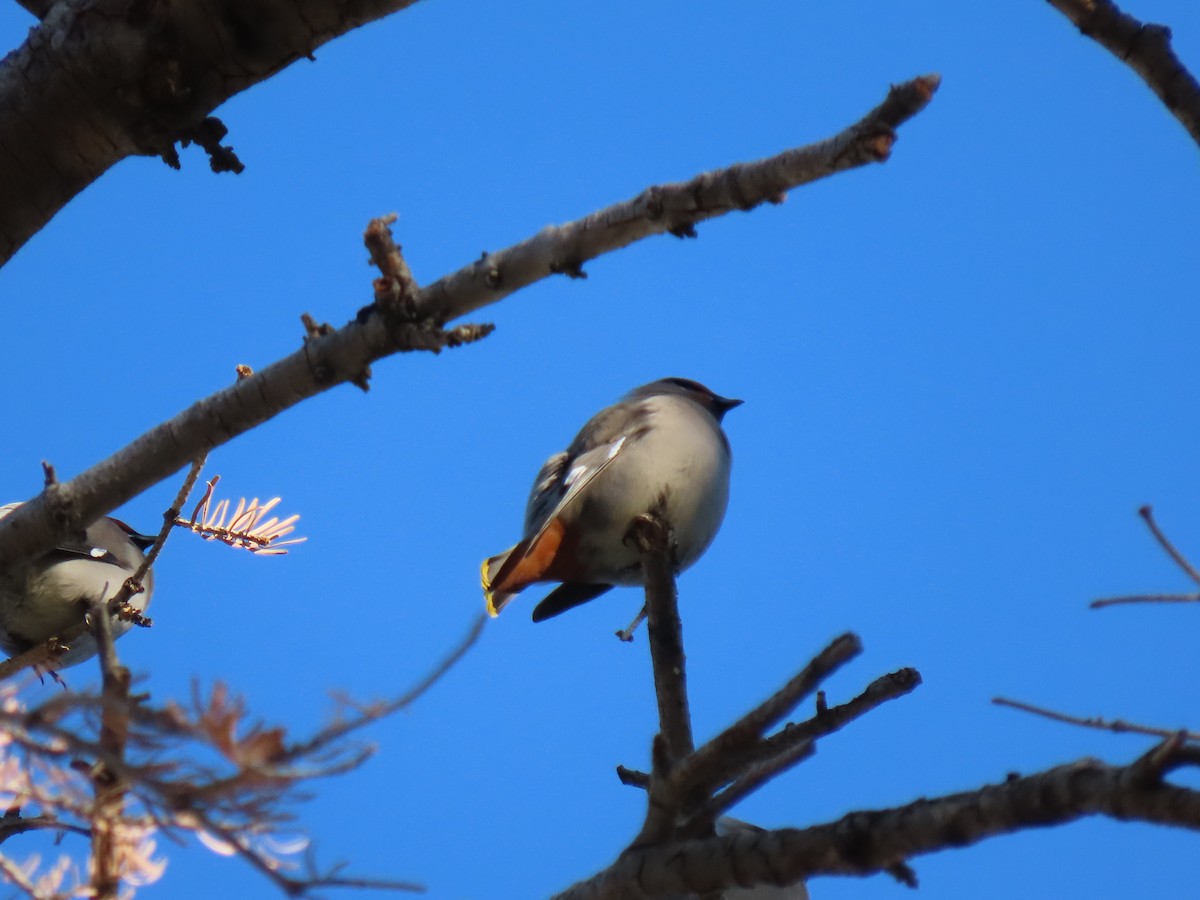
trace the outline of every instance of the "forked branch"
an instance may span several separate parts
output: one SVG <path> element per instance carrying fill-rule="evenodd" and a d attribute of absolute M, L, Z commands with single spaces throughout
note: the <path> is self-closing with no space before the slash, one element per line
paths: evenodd
<path fill-rule="evenodd" d="M 905 861 L 926 853 L 972 845 L 988 837 L 1071 822 L 1086 816 L 1101 815 L 1121 821 L 1141 821 L 1200 831 L 1200 791 L 1165 783 L 1162 776 L 1182 766 L 1198 764 L 1192 746 L 1171 738 L 1127 766 L 1113 766 L 1089 759 L 970 791 L 932 799 L 923 799 L 896 808 L 852 813 L 834 822 L 801 829 L 781 829 L 629 848 L 606 870 L 558 895 L 556 900 L 627 900 L 709 894 L 740 886 L 782 885 L 822 875 L 865 875 L 906 871 Z"/>
<path fill-rule="evenodd" d="M 1154 518 L 1151 506 L 1145 505 L 1138 510 L 1139 516 L 1143 519 L 1154 538 L 1181 570 L 1195 583 L 1200 587 L 1200 573 L 1184 555 L 1169 539 L 1160 528 Z M 1115 605 L 1150 603 L 1191 603 L 1200 602 L 1200 592 L 1185 594 L 1151 594 L 1125 595 L 1094 600 L 1090 605 L 1093 610 Z"/>

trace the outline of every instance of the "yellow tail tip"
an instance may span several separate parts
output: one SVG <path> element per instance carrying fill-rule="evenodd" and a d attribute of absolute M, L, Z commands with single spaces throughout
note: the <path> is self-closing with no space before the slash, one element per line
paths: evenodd
<path fill-rule="evenodd" d="M 489 557 L 482 562 L 480 572 L 481 584 L 484 594 L 487 612 L 490 617 L 497 617 L 499 613 L 499 609 L 495 606 L 494 599 L 494 594 L 491 589 L 491 584 L 488 574 L 490 559 Z"/>

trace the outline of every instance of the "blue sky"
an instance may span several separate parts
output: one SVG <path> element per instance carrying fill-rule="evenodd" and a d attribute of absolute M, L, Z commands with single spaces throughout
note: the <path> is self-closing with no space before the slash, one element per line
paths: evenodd
<path fill-rule="evenodd" d="M 707 2 L 506 5 L 433 0 L 339 40 L 219 110 L 247 172 L 216 177 L 194 147 L 178 173 L 151 159 L 127 160 L 76 199 L 0 273 L 7 340 L 0 362 L 5 442 L 0 503 L 37 492 L 42 458 L 71 476 L 232 379 L 236 363 L 261 367 L 300 346 L 300 312 L 340 325 L 372 296 L 361 232 L 371 216 L 397 211 L 396 235 L 422 283 L 536 232 L 665 181 L 829 136 L 874 107 L 891 83 L 938 71 L 945 83 L 931 106 L 902 130 L 891 161 L 794 191 L 784 204 L 702 225 L 694 242 L 661 237 L 588 265 L 588 281 L 547 280 L 478 315 L 498 330 L 477 347 L 378 363 L 369 395 L 347 386 L 302 405 L 213 454 L 227 492 L 282 496 L 310 539 L 287 558 L 259 559 L 177 536 L 159 564 L 153 629 L 122 640 L 121 652 L 158 699 L 186 695 L 192 680 L 229 682 L 263 718 L 302 732 L 329 714 L 331 688 L 365 699 L 399 693 L 440 657 L 482 607 L 477 564 L 517 538 L 528 485 L 544 457 L 563 447 L 590 414 L 637 384 L 667 375 L 689 376 L 747 402 L 725 420 L 735 454 L 731 507 L 713 548 L 680 582 L 697 737 L 710 736 L 782 683 L 835 634 L 858 631 L 867 652 L 826 686 L 832 703 L 848 699 L 879 674 L 910 664 L 923 672 L 923 687 L 821 743 L 816 756 L 735 810 L 763 826 L 811 824 L 1028 773 L 1089 754 L 1124 763 L 1144 751 L 1147 740 L 1068 728 L 988 705 L 997 693 L 1080 713 L 1200 728 L 1193 607 L 1086 609 L 1094 596 L 1189 589 L 1134 514 L 1150 502 L 1170 535 L 1200 558 L 1196 415 L 1200 197 L 1196 145 L 1135 76 L 1044 4 Z M 543 626 L 529 622 L 536 595 L 516 600 L 457 669 L 413 709 L 371 730 L 379 754 L 355 775 L 323 783 L 302 811 L 323 860 L 349 859 L 358 873 L 423 881 L 436 898 L 543 896 L 608 864 L 638 829 L 644 801 L 614 778 L 615 765 L 646 766 L 655 709 L 644 637 L 630 647 L 612 638 L 642 602 L 629 588 Z M 1185 894 L 1195 885 L 1195 837 L 1146 826 L 1091 821 L 914 860 L 924 899 Z M 166 878 L 144 897 L 270 896 L 272 889 L 244 865 L 174 848 Z M 1179 55 L 1200 69 L 1200 8 L 1182 0 L 1128 0 L 1133 15 L 1172 25 Z M 895 897 L 902 889 L 885 877 L 814 882 L 816 899 Z M 149 530 L 176 491 L 165 483 L 121 511 Z M 13 4 L 0 5 L 0 35 L 16 47 L 32 19 Z"/>

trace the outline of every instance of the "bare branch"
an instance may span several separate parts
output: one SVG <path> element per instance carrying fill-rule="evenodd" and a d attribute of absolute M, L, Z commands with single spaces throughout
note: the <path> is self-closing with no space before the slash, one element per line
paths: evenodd
<path fill-rule="evenodd" d="M 84 836 L 91 834 L 88 829 L 61 820 L 55 816 L 43 815 L 28 817 L 21 816 L 19 810 L 10 809 L 0 817 L 0 844 L 12 837 L 32 830 L 46 830 L 72 833 Z"/>
<path fill-rule="evenodd" d="M 644 577 L 649 639 L 659 716 L 659 731 L 666 743 L 669 767 L 695 751 L 687 692 L 685 659 L 676 585 L 672 564 L 673 537 L 670 525 L 654 513 L 637 518 L 628 535 L 639 549 Z"/>
<path fill-rule="evenodd" d="M 1174 545 L 1161 530 L 1154 519 L 1151 505 L 1145 505 L 1139 509 L 1138 513 L 1143 518 L 1155 539 L 1175 562 L 1194 583 L 1200 586 L 1200 573 Z"/>
<path fill-rule="evenodd" d="M 1171 30 L 1164 25 L 1144 24 L 1121 10 L 1110 0 L 1047 0 L 1078 27 L 1081 33 L 1102 45 L 1136 72 L 1187 130 L 1195 142 L 1200 146 L 1200 85 L 1171 49 Z"/>
<path fill-rule="evenodd" d="M 826 678 L 861 652 L 861 643 L 856 635 L 846 634 L 836 639 L 775 694 L 726 729 L 682 762 L 672 774 L 673 780 L 682 787 L 686 785 L 689 793 L 709 792 L 739 774 L 738 769 L 748 763 L 753 764 L 761 760 L 754 750 L 767 732 L 785 717 Z"/>
<path fill-rule="evenodd" d="M 1200 593 L 1194 594 L 1163 594 L 1125 595 L 1099 599 L 1092 601 L 1089 605 L 1089 609 L 1099 609 L 1117 605 L 1135 604 L 1174 603 L 1193 603 L 1200 602 Z"/>
<path fill-rule="evenodd" d="M 1152 535 L 1162 548 L 1193 582 L 1200 585 L 1200 574 L 1190 562 L 1174 545 L 1159 527 L 1154 519 L 1151 506 L 1146 504 L 1138 510 L 1138 514 L 1144 520 Z M 1095 600 L 1089 604 L 1089 608 L 1096 609 L 1122 604 L 1161 603 L 1187 603 L 1200 602 L 1200 593 L 1193 594 L 1162 594 L 1126 595 Z"/>
<path fill-rule="evenodd" d="M 270 839 L 295 830 L 288 802 L 301 798 L 297 791 L 304 782 L 353 769 L 370 756 L 372 749 L 343 740 L 353 731 L 412 704 L 445 674 L 479 638 L 486 616 L 476 618 L 464 639 L 416 685 L 392 700 L 357 706 L 345 701 L 333 721 L 306 739 L 289 743 L 284 729 L 251 722 L 245 704 L 218 684 L 206 696 L 197 691 L 190 710 L 170 702 L 161 708 L 128 696 L 128 672 L 115 661 L 106 607 L 98 603 L 88 618 L 96 631 L 104 675 L 102 692 L 56 693 L 29 711 L 16 702 L 0 703 L 0 730 L 20 781 L 6 783 L 6 790 L 55 815 L 22 821 L 16 808 L 0 820 L 0 839 L 37 827 L 69 829 L 93 836 L 91 888 L 96 897 L 115 897 L 123 879 L 146 873 L 152 852 L 137 843 L 156 830 L 175 838 L 192 833 L 210 848 L 240 857 L 291 897 L 305 895 L 323 887 L 351 887 L 411 891 L 421 887 L 405 881 L 363 878 L 345 874 L 341 865 L 319 870 L 310 855 L 306 869 L 296 870 L 279 857 L 299 851 L 282 849 Z M 59 822 L 63 818 L 91 825 L 91 830 Z"/>
<path fill-rule="evenodd" d="M 937 76 L 926 76 L 893 88 L 882 105 L 833 138 L 769 158 L 701 175 L 687 183 L 650 188 L 636 198 L 564 226 L 546 229 L 527 241 L 476 262 L 420 290 L 414 307 L 418 320 L 405 332 L 408 345 L 396 346 L 396 331 L 382 315 L 367 315 L 326 336 L 306 341 L 300 350 L 202 400 L 138 438 L 130 445 L 52 491 L 45 491 L 0 521 L 0 568 L 45 551 L 72 528 L 80 528 L 176 472 L 192 460 L 308 398 L 359 376 L 370 363 L 390 353 L 430 346 L 418 339 L 427 332 L 435 332 L 437 349 L 479 336 L 478 325 L 454 330 L 448 342 L 441 324 L 505 297 L 520 288 L 550 275 L 565 260 L 582 262 L 652 234 L 661 234 L 723 213 L 779 198 L 785 190 L 857 166 L 886 159 L 899 125 L 925 107 L 939 84 Z"/>
<path fill-rule="evenodd" d="M 373 705 L 359 716 L 326 728 L 314 740 L 290 749 L 284 758 L 309 755 L 379 718 L 404 709 L 414 703 L 447 674 L 466 654 L 474 645 L 481 635 L 489 617 L 482 613 L 472 623 L 463 639 L 419 682 L 401 695 L 385 703 Z"/>
<path fill-rule="evenodd" d="M 21 46 L 0 62 L 0 266 L 74 196 L 116 163 L 132 155 L 159 156 L 170 165 L 179 166 L 175 142 L 195 142 L 205 150 L 215 171 L 237 171 L 241 164 L 231 146 L 222 146 L 226 128 L 211 112 L 234 95 L 269 78 L 299 59 L 310 58 L 321 45 L 362 25 L 408 7 L 416 0 L 297 0 L 284 4 L 242 1 L 235 16 L 206 0 L 185 0 L 137 5 L 133 15 L 128 0 L 19 0 L 42 20 Z"/>
<path fill-rule="evenodd" d="M 131 678 L 129 670 L 120 663 L 115 650 L 109 603 L 101 598 L 92 602 L 88 615 L 92 635 L 96 642 L 102 676 L 101 715 L 99 746 L 104 758 L 123 762 L 129 727 L 128 707 Z M 92 829 L 91 882 L 97 900 L 115 900 L 120 891 L 121 879 L 120 853 L 118 831 L 121 826 L 125 808 L 126 785 L 118 773 L 101 761 L 92 767 L 92 780 L 95 792 L 95 805 L 90 820 Z"/>
<path fill-rule="evenodd" d="M 893 87 L 884 102 L 839 134 L 818 143 L 792 149 L 771 157 L 704 173 L 684 182 L 650 187 L 634 198 L 562 226 L 549 226 L 533 237 L 500 252 L 485 254 L 481 260 L 424 288 L 418 297 L 417 312 L 439 323 L 461 317 L 554 273 L 579 272 L 585 262 L 653 235 L 694 236 L 695 224 L 730 212 L 750 210 L 764 203 L 781 203 L 787 191 L 851 168 L 887 160 L 896 138 L 895 129 L 925 108 L 940 84 L 940 76 L 930 74 Z"/>
<path fill-rule="evenodd" d="M 852 813 L 835 822 L 806 828 L 740 834 L 628 849 L 606 870 L 560 894 L 555 900 L 639 900 L 705 893 L 764 884 L 785 885 L 820 875 L 861 875 L 902 870 L 907 859 L 927 853 L 972 845 L 983 839 L 1027 829 L 1067 823 L 1089 815 L 1104 815 L 1120 821 L 1144 821 L 1200 831 L 1200 791 L 1146 780 L 1137 763 L 1117 768 L 1089 758 L 1027 777 L 1011 777 L 1000 784 L 884 810 Z M 1175 763 L 1168 752 L 1155 762 L 1164 769 Z"/>
<path fill-rule="evenodd" d="M 1078 717 L 1020 701 L 999 697 L 991 699 L 993 704 L 1018 710 L 1036 715 L 1062 723 L 1108 731 L 1118 734 L 1130 733 L 1170 739 L 1181 733 L 1187 740 L 1200 741 L 1200 733 L 1176 729 L 1158 728 L 1129 722 L 1119 719 L 1108 720 L 1101 717 Z"/>
<path fill-rule="evenodd" d="M 815 751 L 815 742 L 810 739 L 792 743 L 762 762 L 753 766 L 710 800 L 695 818 L 706 827 L 714 823 L 719 817 L 772 779 L 812 756 Z"/>

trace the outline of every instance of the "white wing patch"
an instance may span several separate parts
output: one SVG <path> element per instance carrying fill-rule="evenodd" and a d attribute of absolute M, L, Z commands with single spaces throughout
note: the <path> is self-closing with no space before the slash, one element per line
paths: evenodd
<path fill-rule="evenodd" d="M 608 464 L 621 450 L 628 436 L 623 436 L 611 444 L 602 462 L 593 469 L 588 465 L 577 465 L 571 469 L 564 480 L 563 485 L 566 492 L 564 499 L 571 494 L 571 490 L 578 479 L 584 478 L 584 482 L 580 484 L 580 488 Z M 560 501 L 559 508 L 563 505 Z"/>
<path fill-rule="evenodd" d="M 584 489 L 593 480 L 610 465 L 629 444 L 629 435 L 623 435 L 607 446 L 606 452 L 602 444 L 583 456 L 598 456 L 600 452 L 605 451 L 599 464 L 580 464 L 572 467 L 563 480 L 564 493 L 560 500 L 546 516 L 529 546 L 534 546 L 544 531 Z"/>

